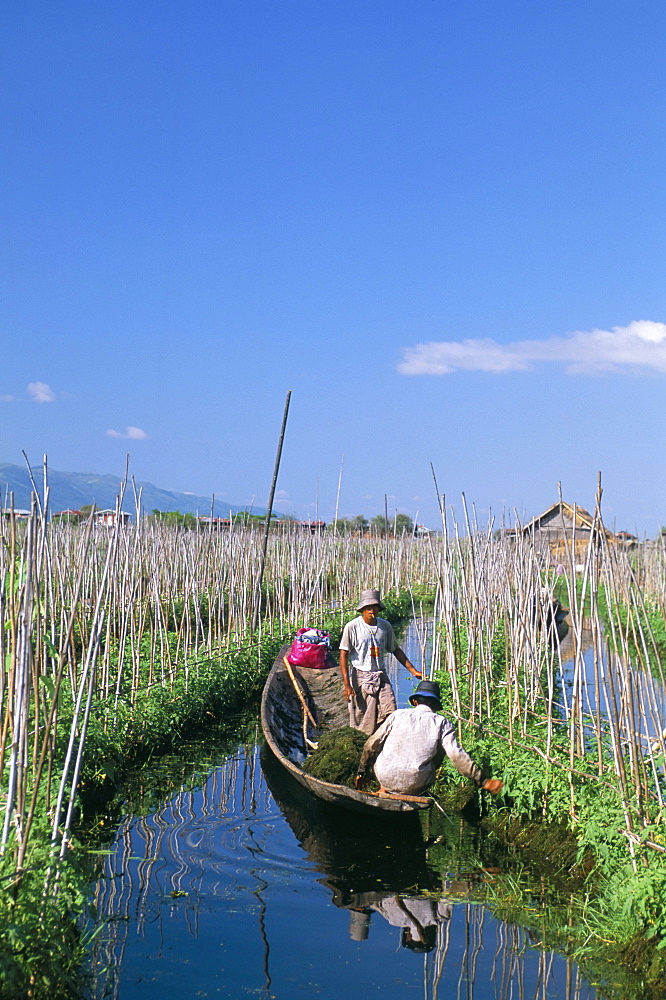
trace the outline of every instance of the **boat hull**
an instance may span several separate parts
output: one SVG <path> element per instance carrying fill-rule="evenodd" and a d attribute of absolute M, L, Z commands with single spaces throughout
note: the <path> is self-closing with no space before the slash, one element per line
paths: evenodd
<path fill-rule="evenodd" d="M 348 709 L 344 694 L 341 676 L 336 664 L 329 657 L 329 665 L 321 669 L 303 668 L 286 664 L 284 659 L 289 647 L 285 647 L 278 655 L 264 687 L 261 706 L 261 722 L 266 742 L 277 759 L 300 785 L 325 802 L 359 813 L 378 815 L 382 813 L 410 813 L 430 807 L 432 800 L 426 797 L 385 795 L 380 793 L 362 791 L 327 782 L 307 774 L 300 765 L 306 756 L 307 741 L 315 744 L 321 731 L 349 726 Z"/>

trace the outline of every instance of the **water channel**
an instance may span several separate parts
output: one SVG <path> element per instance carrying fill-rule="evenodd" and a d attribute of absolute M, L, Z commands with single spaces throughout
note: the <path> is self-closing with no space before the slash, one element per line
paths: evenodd
<path fill-rule="evenodd" d="M 92 955 L 89 1000 L 119 1000 L 211 997 L 292 1000 L 297 997 L 333 998 L 382 995 L 383 1000 L 412 996 L 432 1000 L 591 1000 L 597 995 L 573 964 L 560 955 L 540 948 L 534 934 L 495 918 L 485 904 L 494 878 L 515 863 L 507 852 L 455 816 L 423 830 L 417 817 L 397 817 L 393 823 L 372 824 L 355 816 L 328 811 L 291 782 L 261 746 L 260 732 L 240 743 L 191 748 L 191 757 L 170 758 L 141 776 L 142 787 L 132 793 L 93 893 L 100 924 Z M 403 669 L 394 677 L 400 706 L 405 704 L 414 683 Z M 421 662 L 416 632 L 410 628 L 403 643 L 414 662 Z"/>

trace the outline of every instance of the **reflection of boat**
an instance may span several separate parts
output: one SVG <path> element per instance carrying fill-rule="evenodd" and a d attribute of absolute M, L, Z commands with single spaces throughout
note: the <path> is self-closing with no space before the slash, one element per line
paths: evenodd
<path fill-rule="evenodd" d="M 441 888 L 441 875 L 428 863 L 426 843 L 418 814 L 396 815 L 381 813 L 359 816 L 343 811 L 312 795 L 287 772 L 268 749 L 263 748 L 261 758 L 262 770 L 267 786 L 295 836 L 318 872 L 324 877 L 320 881 L 331 891 L 335 905 L 340 907 L 363 906 L 390 893 L 431 892 Z"/>
<path fill-rule="evenodd" d="M 324 781 L 305 773 L 301 766 L 306 757 L 308 748 L 315 745 L 319 734 L 324 730 L 336 729 L 349 725 L 348 709 L 339 671 L 333 660 L 329 658 L 329 665 L 321 669 L 305 668 L 290 665 L 285 658 L 286 646 L 277 657 L 264 687 L 261 706 L 261 723 L 266 740 L 278 760 L 301 785 L 323 800 L 359 812 L 376 814 L 385 813 L 408 813 L 430 807 L 432 799 L 425 797 L 362 791 Z"/>
<path fill-rule="evenodd" d="M 260 757 L 265 781 L 275 801 L 313 868 L 321 874 L 320 884 L 331 892 L 333 905 L 348 913 L 348 933 L 352 943 L 345 964 L 384 956 L 392 981 L 398 967 L 385 949 L 397 940 L 391 951 L 416 952 L 423 964 L 423 1000 L 441 1000 L 452 995 L 477 1000 L 491 996 L 499 1000 L 510 1000 L 517 996 L 567 996 L 593 1000 L 593 993 L 580 978 L 578 968 L 566 966 L 554 953 L 530 948 L 540 937 L 530 929 L 494 920 L 483 905 L 473 905 L 488 896 L 482 886 L 497 868 L 485 869 L 487 858 L 472 862 L 468 855 L 452 853 L 444 860 L 433 861 L 432 850 L 421 833 L 421 816 L 357 816 L 332 807 L 297 784 L 265 746 Z M 379 951 L 358 952 L 367 938 L 378 941 L 384 935 Z M 339 961 L 340 945 L 323 939 L 335 960 Z M 457 824 L 446 825 L 452 835 L 441 838 L 444 844 L 454 842 Z M 441 821 L 441 816 L 426 814 L 426 822 Z M 405 992 L 404 984 L 396 991 L 389 986 L 391 996 Z M 399 966 L 408 976 L 413 965 Z M 462 873 L 450 878 L 464 860 Z M 495 845 L 488 845 L 494 855 Z"/>
<path fill-rule="evenodd" d="M 272 754 L 266 750 L 262 754 L 262 768 L 267 785 L 292 831 L 317 871 L 323 876 L 320 881 L 331 892 L 334 905 L 349 912 L 349 934 L 353 940 L 362 941 L 367 938 L 372 916 L 377 915 L 402 931 L 402 945 L 417 951 L 430 951 L 437 941 L 437 925 L 448 922 L 452 911 L 451 903 L 442 893 L 442 874 L 429 865 L 426 846 L 417 813 L 407 817 L 355 817 L 328 806 L 308 793 L 291 779 Z"/>

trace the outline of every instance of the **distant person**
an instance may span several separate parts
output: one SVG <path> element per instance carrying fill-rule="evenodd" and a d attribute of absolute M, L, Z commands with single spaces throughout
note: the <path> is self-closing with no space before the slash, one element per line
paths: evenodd
<path fill-rule="evenodd" d="M 420 795 L 434 782 L 437 771 L 446 756 L 463 776 L 470 778 L 477 786 L 497 795 L 503 784 L 499 779 L 484 779 L 480 769 L 457 741 L 453 725 L 444 717 L 436 714 L 442 709 L 439 686 L 436 682 L 421 681 L 409 699 L 414 708 L 397 710 L 387 718 L 366 742 L 361 756 L 356 786 L 362 789 L 367 782 L 367 771 L 374 761 L 374 771 L 382 792 L 415 795 Z"/>
<path fill-rule="evenodd" d="M 345 696 L 349 704 L 350 725 L 370 735 L 374 732 L 378 725 L 396 709 L 396 700 L 386 669 L 385 655 L 390 652 L 417 679 L 422 677 L 398 645 L 391 624 L 377 615 L 384 608 L 378 589 L 363 590 L 357 609 L 359 616 L 345 625 L 339 647 L 339 661 Z"/>

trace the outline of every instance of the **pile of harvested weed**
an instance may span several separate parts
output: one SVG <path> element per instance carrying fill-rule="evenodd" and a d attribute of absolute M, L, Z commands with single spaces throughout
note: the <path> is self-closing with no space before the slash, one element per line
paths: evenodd
<path fill-rule="evenodd" d="M 303 765 L 303 770 L 312 776 L 328 782 L 354 788 L 361 754 L 367 738 L 366 734 L 351 727 L 343 727 L 319 735 L 318 748 L 306 760 Z"/>

